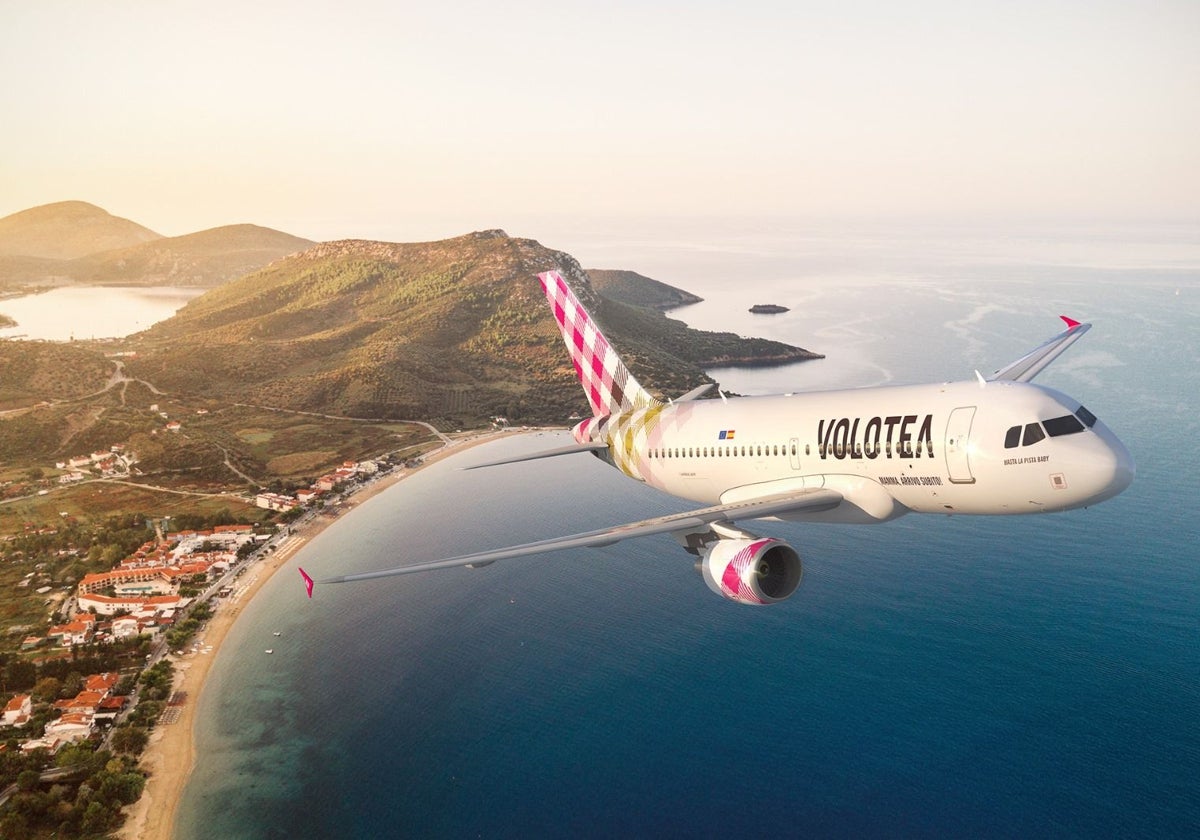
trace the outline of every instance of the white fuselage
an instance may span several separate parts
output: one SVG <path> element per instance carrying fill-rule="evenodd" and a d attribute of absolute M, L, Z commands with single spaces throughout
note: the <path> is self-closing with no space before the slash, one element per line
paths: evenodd
<path fill-rule="evenodd" d="M 1075 400 L 1051 389 L 1027 383 L 991 381 L 860 389 L 776 396 L 702 400 L 651 408 L 604 420 L 592 434 L 609 443 L 608 457 L 626 473 L 668 493 L 713 505 L 821 486 L 841 492 L 847 502 L 830 511 L 798 514 L 800 520 L 852 523 L 882 522 L 910 512 L 953 514 L 1013 514 L 1066 510 L 1096 503 L 1120 493 L 1133 479 L 1134 463 L 1119 439 Z"/>

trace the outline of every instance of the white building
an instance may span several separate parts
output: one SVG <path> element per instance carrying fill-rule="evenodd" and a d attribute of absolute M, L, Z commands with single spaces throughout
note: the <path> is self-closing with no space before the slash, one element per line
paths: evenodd
<path fill-rule="evenodd" d="M 92 733 L 92 716 L 78 713 L 67 713 L 46 725 L 43 739 L 48 740 L 56 740 L 64 742 L 71 742 L 85 739 Z"/>
<path fill-rule="evenodd" d="M 20 727 L 26 725 L 32 713 L 31 699 L 30 695 L 17 695 L 9 701 L 4 710 L 2 719 L 4 726 Z"/>

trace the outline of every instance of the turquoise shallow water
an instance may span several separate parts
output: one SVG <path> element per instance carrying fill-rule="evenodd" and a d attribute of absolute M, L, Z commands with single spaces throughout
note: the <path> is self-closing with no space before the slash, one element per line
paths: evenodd
<path fill-rule="evenodd" d="M 179 837 L 750 836 L 1196 836 L 1200 823 L 1200 566 L 1195 537 L 1199 274 L 1176 268 L 1144 280 L 1135 264 L 1083 283 L 1075 269 L 1050 267 L 1033 279 L 1002 282 L 979 270 L 914 281 L 901 272 L 851 283 L 807 284 L 805 304 L 769 327 L 832 356 L 826 367 L 729 374 L 727 386 L 745 393 L 820 386 L 824 377 L 852 385 L 958 378 L 1005 363 L 1053 333 L 1058 310 L 1095 320 L 1096 328 L 1039 380 L 1079 397 L 1123 437 L 1138 461 L 1138 480 L 1124 495 L 1093 509 L 1039 518 L 906 518 L 878 528 L 761 524 L 799 547 L 807 563 L 804 585 L 790 601 L 767 609 L 741 608 L 709 594 L 685 555 L 667 538 L 367 584 L 323 587 L 307 602 L 293 563 L 270 581 L 228 637 L 200 706 L 199 762 L 180 807 Z M 460 455 L 406 480 L 325 531 L 298 558 L 317 576 L 369 569 L 612 524 L 687 506 L 637 486 L 587 456 L 463 473 L 454 467 L 508 451 L 554 446 L 551 436 L 526 436 Z M 699 323 L 735 312 L 741 297 L 715 283 L 687 320 Z M 754 291 L 776 303 L 793 282 L 782 272 Z"/>

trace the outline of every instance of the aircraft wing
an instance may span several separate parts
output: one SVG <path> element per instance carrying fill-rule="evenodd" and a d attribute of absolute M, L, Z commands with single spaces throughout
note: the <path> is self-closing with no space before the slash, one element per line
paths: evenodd
<path fill-rule="evenodd" d="M 992 374 L 987 381 L 1006 381 L 1029 382 L 1080 337 L 1091 328 L 1091 323 L 1081 323 L 1066 316 L 1059 316 L 1067 325 L 1067 329 L 1031 351 L 1024 356 Z"/>
<path fill-rule="evenodd" d="M 675 532 L 685 533 L 705 528 L 713 523 L 770 517 L 784 514 L 832 509 L 842 502 L 842 494 L 833 490 L 815 488 L 789 493 L 688 511 L 573 535 L 547 539 L 510 547 L 377 571 L 332 577 L 317 582 L 323 584 L 365 580 L 463 566 L 481 566 L 500 560 L 574 548 L 607 546 L 631 538 Z M 301 570 L 307 583 L 309 577 Z"/>

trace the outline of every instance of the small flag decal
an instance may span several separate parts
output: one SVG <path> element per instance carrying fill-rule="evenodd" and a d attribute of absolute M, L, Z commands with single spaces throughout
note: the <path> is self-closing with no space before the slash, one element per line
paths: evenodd
<path fill-rule="evenodd" d="M 718 435 L 718 440 L 733 440 L 735 437 L 735 430 L 721 430 Z"/>

